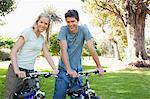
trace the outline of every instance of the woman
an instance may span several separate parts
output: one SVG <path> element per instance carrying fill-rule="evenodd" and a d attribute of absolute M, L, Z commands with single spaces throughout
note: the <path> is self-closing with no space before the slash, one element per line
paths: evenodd
<path fill-rule="evenodd" d="M 10 56 L 11 58 L 11 63 L 8 69 L 8 72 L 6 78 L 6 84 L 4 96 L 4 99 L 13 99 L 13 95 L 18 86 L 21 84 L 22 80 L 22 78 L 26 77 L 26 73 L 34 71 L 34 65 L 35 61 L 41 50 L 43 51 L 45 57 L 52 68 L 54 74 L 58 74 L 58 72 L 59 72 L 49 54 L 46 44 L 47 44 L 45 38 L 44 40 L 44 36 L 40 33 L 45 32 L 46 34 L 46 38 L 48 38 L 49 31 L 50 19 L 48 15 L 42 13 L 38 18 L 37 20 L 33 26 L 28 28 L 23 31 L 16 43 L 12 49 Z"/>

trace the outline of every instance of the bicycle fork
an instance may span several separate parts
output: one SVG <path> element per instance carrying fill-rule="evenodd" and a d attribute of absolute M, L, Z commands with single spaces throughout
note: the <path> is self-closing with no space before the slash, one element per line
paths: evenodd
<path fill-rule="evenodd" d="M 36 96 L 35 94 L 36 99 L 45 99 L 45 92 L 40 91 L 40 87 L 39 80 L 38 78 L 35 78 L 36 84 L 36 89 L 37 87 L 36 91 L 37 89 L 36 94 Z"/>

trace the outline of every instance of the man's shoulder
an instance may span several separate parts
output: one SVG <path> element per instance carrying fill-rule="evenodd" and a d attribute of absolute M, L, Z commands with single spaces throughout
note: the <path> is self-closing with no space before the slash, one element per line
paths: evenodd
<path fill-rule="evenodd" d="M 88 29 L 86 28 L 88 27 L 84 24 L 85 25 L 78 25 L 78 28 L 82 30 Z"/>
<path fill-rule="evenodd" d="M 68 27 L 66 26 L 61 26 L 61 30 L 64 29 L 62 30 L 67 30 Z"/>
<path fill-rule="evenodd" d="M 67 26 L 61 26 L 61 28 L 59 34 L 67 34 L 69 31 Z"/>
<path fill-rule="evenodd" d="M 86 31 L 87 30 L 89 30 L 83 25 L 78 25 L 78 31 L 84 33 L 85 35 Z"/>

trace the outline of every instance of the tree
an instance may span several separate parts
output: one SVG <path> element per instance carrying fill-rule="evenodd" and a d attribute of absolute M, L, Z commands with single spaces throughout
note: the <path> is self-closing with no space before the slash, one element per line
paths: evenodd
<path fill-rule="evenodd" d="M 50 18 L 50 29 L 49 27 L 50 34 L 46 37 L 50 37 L 52 34 L 52 27 L 54 23 L 57 24 L 57 23 L 61 23 L 62 21 L 62 20 L 57 13 L 57 11 L 54 7 L 50 6 L 46 8 L 44 8 L 44 12 L 48 14 L 49 14 Z M 49 38 L 47 38 L 48 43 L 49 42 Z"/>
<path fill-rule="evenodd" d="M 87 10 L 91 12 L 89 13 L 93 13 L 95 10 L 95 13 L 91 15 L 95 16 L 91 19 L 91 23 L 94 25 L 101 27 L 103 33 L 105 33 L 107 40 L 109 40 L 110 43 L 113 47 L 113 51 L 114 51 L 113 53 L 115 58 L 121 60 L 119 59 L 124 58 L 124 54 L 125 53 L 124 48 L 126 48 L 127 44 L 127 37 L 125 31 L 124 27 L 123 29 L 123 24 L 120 22 L 119 21 L 117 17 L 113 14 L 108 13 L 108 11 L 103 11 L 100 13 L 98 13 L 95 9 L 91 9 L 94 7 L 92 6 L 97 6 L 95 5 L 88 7 L 90 6 L 85 6 L 86 12 Z M 120 53 L 123 53 L 122 55 L 123 55 L 122 57 L 120 57 Z M 88 3 L 87 5 L 89 5 Z M 119 46 L 119 50 L 118 48 Z"/>
<path fill-rule="evenodd" d="M 51 41 L 50 47 L 49 50 L 52 54 L 54 56 L 58 56 L 60 51 L 60 48 L 59 43 L 57 39 L 58 33 L 56 33 L 50 37 Z"/>
<path fill-rule="evenodd" d="M 111 43 L 113 47 L 114 53 L 115 60 L 116 59 L 121 60 L 120 53 L 119 52 L 118 43 L 115 39 L 113 35 L 112 37 L 112 34 L 108 34 L 107 39 L 108 37 L 108 39 Z"/>
<path fill-rule="evenodd" d="M 15 0 L 0 0 L 0 16 L 4 16 L 8 14 L 13 11 L 16 7 L 16 3 Z M 1 18 L 0 21 L 0 25 L 4 25 L 4 22 Z"/>
<path fill-rule="evenodd" d="M 125 30 L 127 34 L 128 47 L 126 48 L 128 49 L 127 53 L 127 57 L 130 61 L 131 59 L 130 63 L 134 62 L 134 65 L 138 66 L 139 61 L 140 59 L 140 66 L 142 61 L 142 65 L 145 65 L 143 61 L 148 59 L 147 53 L 146 55 L 144 40 L 145 41 L 144 31 L 145 27 L 145 23 L 146 15 L 149 14 L 150 14 L 150 9 L 147 7 L 150 5 L 150 1 L 148 0 L 84 0 L 87 5 L 87 8 L 92 8 L 92 10 L 90 10 L 93 14 L 98 13 L 102 13 L 104 12 L 112 16 L 114 16 L 118 19 L 116 21 L 120 22 Z"/>

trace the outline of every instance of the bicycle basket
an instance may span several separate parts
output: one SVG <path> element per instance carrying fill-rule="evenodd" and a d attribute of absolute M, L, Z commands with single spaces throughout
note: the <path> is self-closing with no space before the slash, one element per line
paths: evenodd
<path fill-rule="evenodd" d="M 28 79 L 24 81 L 23 84 L 20 85 L 14 94 L 14 98 L 17 99 L 22 99 L 32 97 L 36 94 L 36 84 L 35 79 Z"/>

